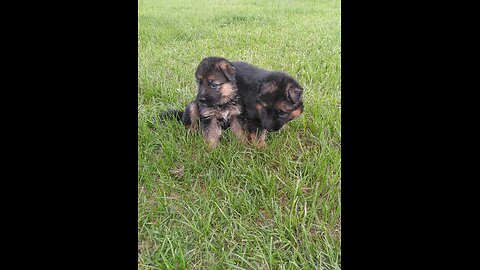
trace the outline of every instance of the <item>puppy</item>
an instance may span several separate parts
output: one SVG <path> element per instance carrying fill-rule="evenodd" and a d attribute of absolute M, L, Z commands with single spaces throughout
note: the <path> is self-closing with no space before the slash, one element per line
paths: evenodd
<path fill-rule="evenodd" d="M 241 99 L 244 110 L 243 116 L 244 129 L 249 135 L 249 139 L 259 148 L 265 147 L 265 141 L 266 131 L 274 132 L 279 130 L 288 122 L 300 116 L 303 112 L 303 104 L 302 95 L 303 89 L 296 80 L 286 73 L 274 71 L 265 70 L 244 62 L 232 62 L 236 70 L 236 81 L 239 95 Z"/>
<path fill-rule="evenodd" d="M 169 111 L 161 115 L 161 119 L 169 115 L 173 115 L 182 121 L 185 127 L 190 130 L 196 130 L 199 126 L 204 138 L 210 149 L 214 148 L 218 145 L 219 139 L 223 129 L 230 128 L 236 137 L 244 144 L 245 138 L 245 134 L 243 130 L 240 116 L 243 112 L 243 110 L 238 93 L 236 82 L 236 70 L 230 61 L 224 58 L 216 57 L 208 57 L 201 61 L 195 73 L 197 88 L 197 92 L 196 99 L 188 104 L 185 111 Z"/>

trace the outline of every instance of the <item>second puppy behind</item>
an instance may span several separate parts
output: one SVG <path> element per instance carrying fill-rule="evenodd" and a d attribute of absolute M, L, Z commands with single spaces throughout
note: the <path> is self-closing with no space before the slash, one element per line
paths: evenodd
<path fill-rule="evenodd" d="M 238 92 L 242 102 L 244 110 L 243 116 L 244 128 L 249 134 L 249 139 L 260 148 L 265 147 L 265 141 L 266 131 L 278 131 L 288 122 L 300 116 L 304 112 L 302 96 L 303 89 L 297 81 L 287 73 L 262 69 L 245 62 L 232 62 L 236 70 L 236 83 L 238 88 Z"/>

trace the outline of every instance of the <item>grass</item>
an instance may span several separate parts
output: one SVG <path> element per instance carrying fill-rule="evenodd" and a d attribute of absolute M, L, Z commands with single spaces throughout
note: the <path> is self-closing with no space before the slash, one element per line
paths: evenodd
<path fill-rule="evenodd" d="M 138 269 L 341 269 L 341 200 L 341 154 L 340 1 L 167 1 L 139 0 L 138 21 Z M 209 56 L 221 56 L 233 61 L 243 60 L 264 68 L 288 72 L 304 86 L 305 113 L 280 132 L 267 134 L 267 148 L 262 150 L 241 146 L 229 130 L 223 133 L 219 147 L 209 153 L 201 135 L 188 133 L 180 123 L 173 121 L 161 124 L 154 119 L 161 110 L 182 108 L 195 97 L 194 71 L 201 59 Z"/>

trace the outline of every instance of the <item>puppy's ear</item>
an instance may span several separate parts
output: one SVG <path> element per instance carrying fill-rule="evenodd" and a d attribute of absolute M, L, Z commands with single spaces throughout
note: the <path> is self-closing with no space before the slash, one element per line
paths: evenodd
<path fill-rule="evenodd" d="M 222 61 L 218 64 L 220 68 L 228 79 L 230 81 L 236 81 L 236 77 L 235 76 L 236 72 L 235 68 L 232 64 L 227 61 Z"/>
<path fill-rule="evenodd" d="M 266 94 L 275 92 L 277 90 L 277 86 L 275 82 L 274 81 L 270 81 L 272 82 L 269 82 L 262 84 L 260 92 L 260 96 L 262 96 Z"/>
<path fill-rule="evenodd" d="M 301 88 L 297 87 L 294 86 L 289 84 L 287 88 L 287 95 L 290 100 L 294 103 L 297 103 L 301 101 L 302 94 L 303 90 Z"/>

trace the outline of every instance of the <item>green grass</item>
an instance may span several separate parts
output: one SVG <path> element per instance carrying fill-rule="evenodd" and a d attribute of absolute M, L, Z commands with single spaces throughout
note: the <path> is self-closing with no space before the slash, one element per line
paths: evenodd
<path fill-rule="evenodd" d="M 341 269 L 340 217 L 341 213 L 341 148 L 340 1 L 166 1 L 140 0 L 138 15 L 138 269 Z M 222 134 L 219 148 L 209 152 L 201 134 L 189 134 L 180 123 L 173 121 L 161 124 L 154 119 L 160 111 L 168 109 L 183 109 L 195 96 L 194 71 L 201 59 L 210 56 L 221 56 L 233 61 L 243 60 L 264 68 L 288 72 L 298 80 L 304 88 L 305 113 L 280 132 L 267 134 L 267 148 L 259 151 L 253 147 L 243 147 L 228 130 Z"/>

